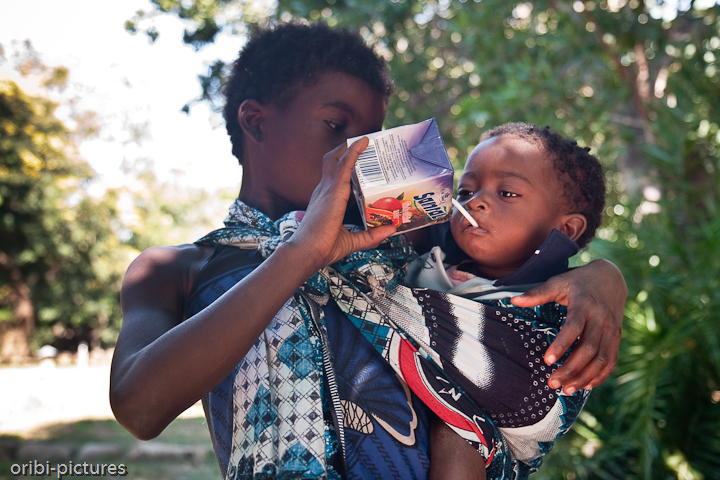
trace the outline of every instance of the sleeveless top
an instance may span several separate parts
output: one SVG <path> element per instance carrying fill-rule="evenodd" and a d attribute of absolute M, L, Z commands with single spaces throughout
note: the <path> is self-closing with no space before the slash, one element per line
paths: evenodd
<path fill-rule="evenodd" d="M 289 338 L 275 337 L 266 345 L 258 339 L 256 347 L 275 349 L 273 354 L 268 353 L 271 383 L 296 382 L 297 387 L 285 398 L 268 388 L 248 389 L 248 371 L 259 367 L 248 363 L 250 354 L 202 400 L 218 463 L 225 479 L 318 478 L 426 478 L 429 467 L 429 427 L 427 409 L 398 377 L 387 363 L 332 301 L 322 307 L 326 329 L 329 364 L 323 359 L 317 359 L 316 365 L 308 365 L 307 359 L 310 337 L 301 326 Z M 188 317 L 200 312 L 259 266 L 263 259 L 257 250 L 246 250 L 231 246 L 217 245 L 198 275 L 188 301 Z M 303 416 L 319 415 L 324 417 L 324 431 L 319 431 L 311 424 L 302 422 Z M 277 316 L 288 315 L 298 307 L 291 298 Z M 306 382 L 316 386 L 308 389 L 301 379 L 323 374 L 322 382 Z M 319 413 L 311 410 L 318 400 L 323 410 Z M 266 335 L 277 326 L 275 318 L 266 331 Z M 338 420 L 342 429 L 342 438 L 338 440 Z M 253 398 L 249 398 L 247 391 L 255 391 Z"/>

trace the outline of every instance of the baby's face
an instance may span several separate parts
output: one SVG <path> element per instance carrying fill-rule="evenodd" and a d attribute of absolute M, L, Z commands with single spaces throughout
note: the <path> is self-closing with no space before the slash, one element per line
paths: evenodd
<path fill-rule="evenodd" d="M 471 153 L 458 184 L 458 200 L 480 226 L 475 227 L 456 209 L 452 215 L 451 228 L 454 239 L 464 252 L 476 261 L 478 273 L 486 278 L 499 278 L 515 271 L 526 262 L 554 228 L 560 229 L 563 216 L 561 186 L 553 166 L 538 147 L 516 136 L 505 135 L 491 138 L 479 144 Z"/>

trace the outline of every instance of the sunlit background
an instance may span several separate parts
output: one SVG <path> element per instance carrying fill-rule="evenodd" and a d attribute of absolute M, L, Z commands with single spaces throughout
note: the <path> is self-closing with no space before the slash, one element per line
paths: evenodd
<path fill-rule="evenodd" d="M 217 475 L 204 428 L 198 419 L 180 419 L 161 441 L 167 455 L 192 462 L 146 463 L 133 440 L 108 418 L 106 371 L 120 324 L 118 290 L 128 263 L 149 246 L 187 243 L 219 225 L 240 184 L 241 170 L 234 158 L 219 114 L 218 87 L 252 26 L 270 17 L 282 22 L 297 18 L 353 28 L 388 61 L 397 86 L 384 126 L 390 127 L 436 117 L 453 163 L 458 170 L 484 130 L 508 121 L 526 121 L 549 126 L 591 148 L 605 166 L 608 189 L 604 222 L 590 248 L 573 259 L 577 266 L 604 257 L 621 267 L 629 287 L 619 364 L 614 375 L 595 392 L 571 433 L 558 442 L 535 479 L 714 479 L 720 469 L 720 176 L 720 7 L 715 1 L 607 0 L 598 1 L 404 0 L 353 2 L 349 0 L 250 1 L 246 0 L 128 0 L 123 2 L 7 0 L 0 2 L 0 356 L 0 477 L 38 444 L 89 456 L 87 444 L 100 443 L 108 459 L 133 458 L 137 478 L 209 478 Z M 46 426 L 54 420 L 71 421 L 54 429 Z"/>
<path fill-rule="evenodd" d="M 191 116 L 180 111 L 185 104 L 201 95 L 197 75 L 206 73 L 209 64 L 219 58 L 229 62 L 235 59 L 245 37 L 224 35 L 214 44 L 197 52 L 181 42 L 183 24 L 174 17 L 159 15 L 152 18 L 156 28 L 164 34 L 153 43 L 145 34 L 128 34 L 124 24 L 140 10 L 152 10 L 149 0 L 101 3 L 90 0 L 51 1 L 31 0 L 19 2 L 7 2 L 0 20 L 0 43 L 3 47 L 2 75 L 18 82 L 29 95 L 42 92 L 37 80 L 40 72 L 33 71 L 25 78 L 17 70 L 18 63 L 35 59 L 47 68 L 66 67 L 70 73 L 64 88 L 51 91 L 49 97 L 61 104 L 54 114 L 72 130 L 78 125 L 72 114 L 94 112 L 93 122 L 100 128 L 95 137 L 79 142 L 80 154 L 99 175 L 91 192 L 97 195 L 102 187 L 123 185 L 133 181 L 123 173 L 137 162 L 144 162 L 151 167 L 161 181 L 171 181 L 212 191 L 222 187 L 238 187 L 241 171 L 230 151 L 230 145 L 221 117 L 211 112 L 208 103 L 194 103 Z"/>

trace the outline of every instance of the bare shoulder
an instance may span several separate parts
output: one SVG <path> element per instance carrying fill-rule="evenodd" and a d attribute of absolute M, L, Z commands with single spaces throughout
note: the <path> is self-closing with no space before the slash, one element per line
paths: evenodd
<path fill-rule="evenodd" d="M 134 275 L 161 274 L 166 271 L 172 271 L 177 273 L 183 270 L 191 270 L 198 263 L 202 264 L 210 255 L 214 251 L 212 247 L 193 244 L 187 244 L 176 246 L 169 246 L 151 247 L 144 251 L 133 261 L 128 270 L 128 274 Z"/>
<path fill-rule="evenodd" d="M 195 279 L 202 265 L 213 252 L 213 247 L 191 244 L 176 246 L 151 247 L 140 254 L 132 263 L 128 269 L 122 285 L 122 296 L 123 312 L 126 314 L 136 306 L 153 306 L 167 310 L 171 310 L 178 321 L 182 320 L 183 313 L 185 300 L 189 294 Z"/>

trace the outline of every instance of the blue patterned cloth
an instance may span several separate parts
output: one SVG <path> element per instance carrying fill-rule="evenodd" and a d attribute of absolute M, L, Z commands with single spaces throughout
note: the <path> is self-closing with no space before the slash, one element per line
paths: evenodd
<path fill-rule="evenodd" d="M 570 397 L 547 388 L 546 379 L 565 359 L 548 368 L 541 364 L 542 349 L 547 347 L 564 321 L 565 310 L 555 305 L 521 310 L 502 300 L 481 303 L 436 291 L 403 287 L 397 283 L 414 254 L 402 237 L 391 237 L 377 249 L 358 252 L 315 274 L 283 307 L 234 372 L 205 401 L 218 460 L 227 478 L 398 478 L 425 478 L 429 467 L 427 406 L 476 449 L 485 458 L 488 479 L 523 479 L 538 468 L 554 440 L 569 429 L 588 395 L 583 390 Z M 237 247 L 244 266 L 226 268 L 235 272 L 222 288 L 217 287 L 223 276 L 216 275 L 191 298 L 192 311 L 199 311 L 224 292 L 267 257 L 296 230 L 303 215 L 293 212 L 274 222 L 236 200 L 224 227 L 198 240 L 206 244 Z M 488 377 L 487 362 L 495 366 L 495 374 L 506 375 L 501 383 Z M 508 357 L 504 353 L 510 343 L 522 359 Z M 222 264 L 232 255 L 225 253 Z"/>
<path fill-rule="evenodd" d="M 236 369 L 203 400 L 217 457 L 225 478 L 363 478 L 425 478 L 429 467 L 429 427 L 426 409 L 330 298 L 326 274 L 313 276 L 284 306 Z M 296 230 L 301 215 L 290 214 L 275 222 L 238 201 L 232 206 L 224 228 L 204 236 L 199 242 L 216 246 L 216 250 L 199 274 L 189 302 L 189 316 L 204 309 L 255 268 Z M 385 249 L 351 256 L 346 260 L 359 268 L 383 259 L 387 266 L 384 270 L 392 277 L 391 259 L 409 258 L 413 251 L 399 238 L 387 244 Z"/>

